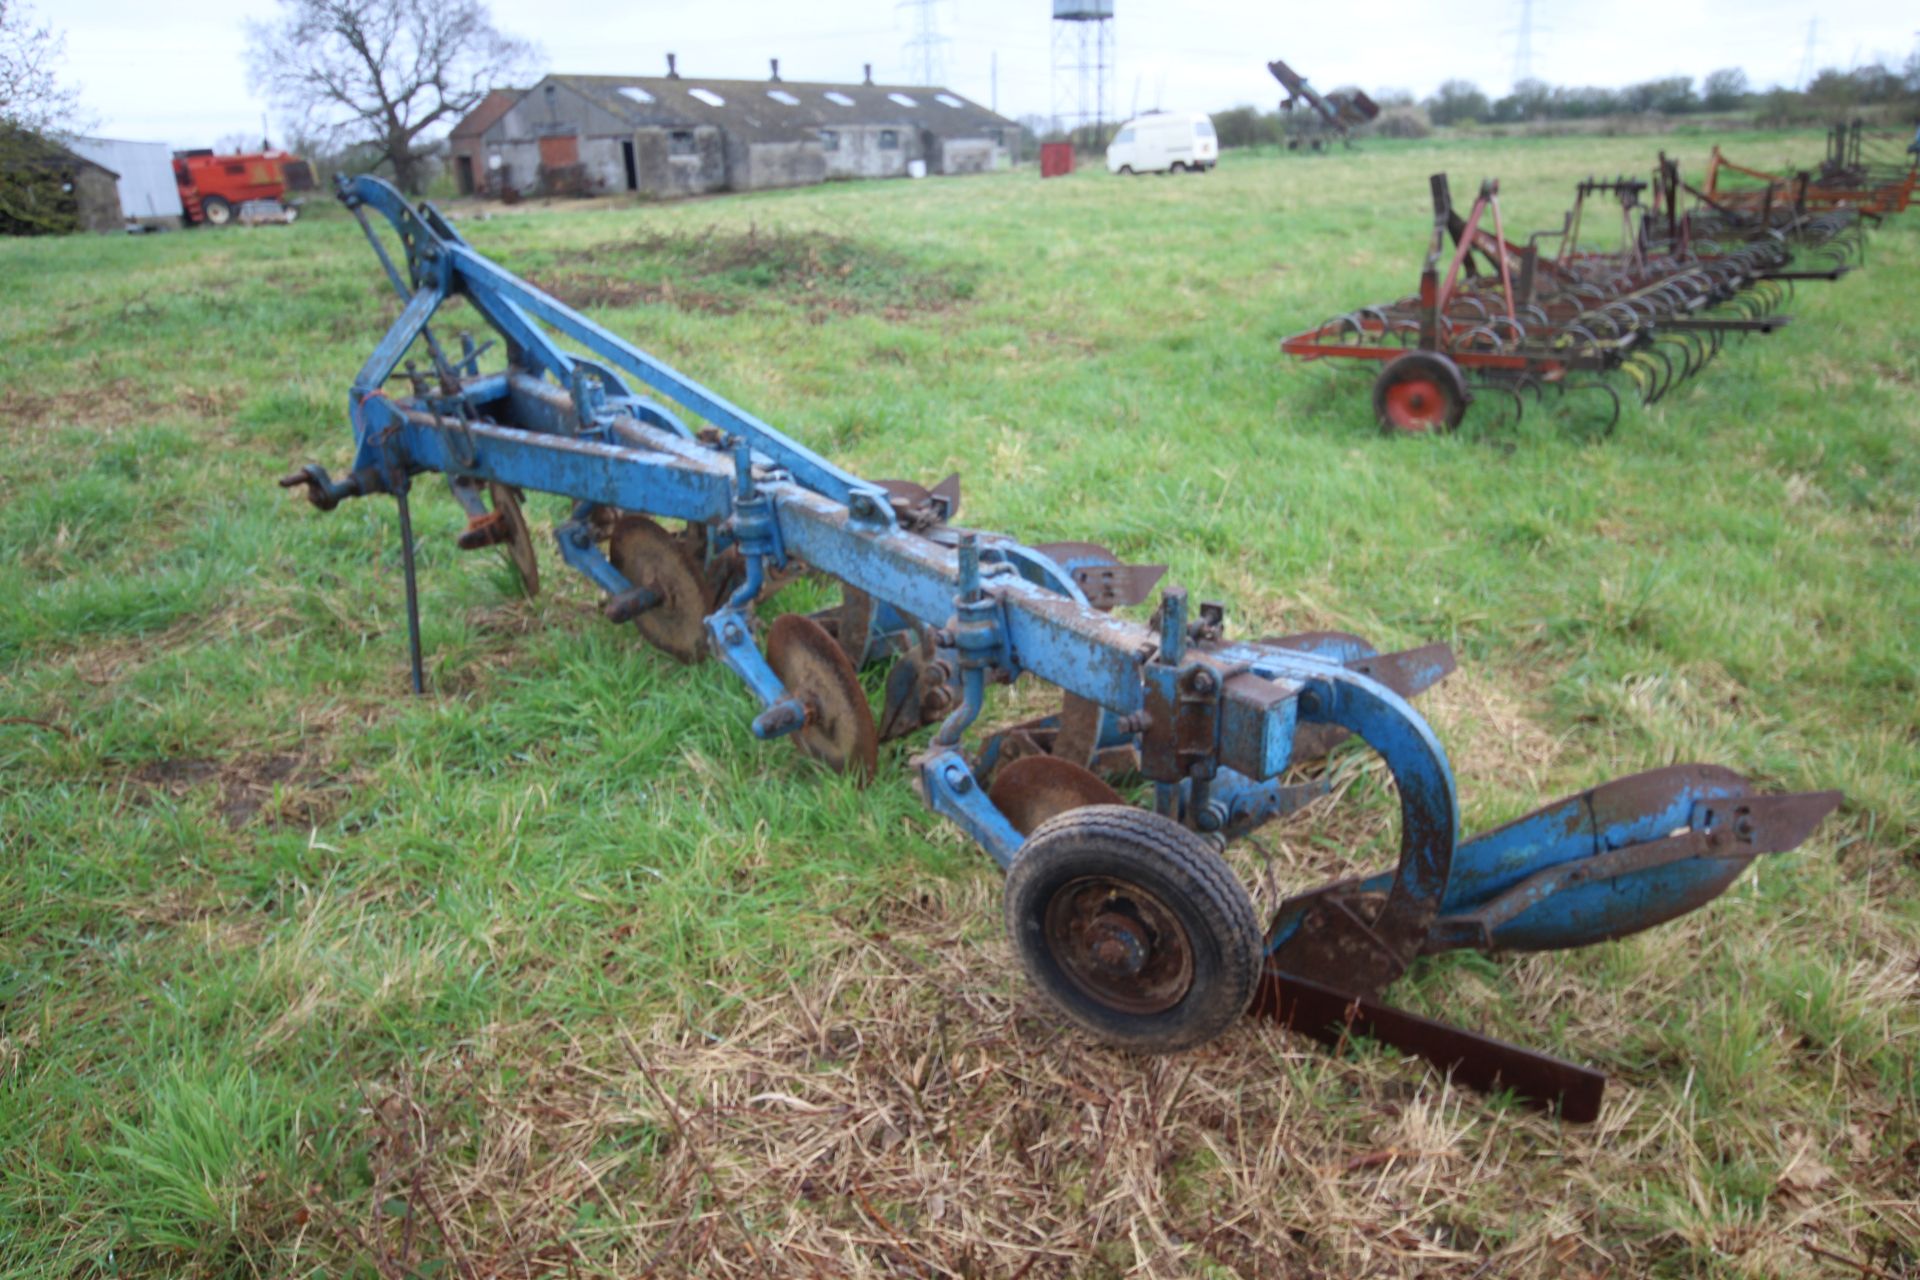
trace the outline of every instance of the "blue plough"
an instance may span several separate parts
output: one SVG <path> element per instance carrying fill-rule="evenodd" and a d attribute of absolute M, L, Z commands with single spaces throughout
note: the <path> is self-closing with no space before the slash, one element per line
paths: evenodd
<path fill-rule="evenodd" d="M 327 511 L 349 498 L 386 493 L 399 507 L 414 690 L 423 688 L 408 494 L 417 476 L 442 473 L 470 518 L 461 547 L 504 546 L 532 590 L 538 571 L 519 499 L 525 490 L 567 496 L 574 507 L 554 532 L 560 558 L 605 592 L 604 614 L 683 662 L 717 656 L 757 699 L 756 738 L 786 737 L 827 766 L 869 778 L 880 742 L 932 728 L 911 764 L 919 794 L 1005 868 L 1008 933 L 1032 982 L 1069 1018 L 1107 1042 L 1142 1051 L 1180 1050 L 1214 1038 L 1251 1010 L 1330 1041 L 1360 1034 L 1417 1053 L 1475 1088 L 1504 1090 L 1575 1120 L 1597 1115 L 1604 1077 L 1578 1065 L 1395 1010 L 1378 998 L 1419 956 L 1459 948 L 1512 951 L 1574 947 L 1631 934 L 1710 902 L 1757 856 L 1795 848 L 1840 801 L 1837 792 L 1761 796 L 1726 769 L 1681 765 L 1609 783 L 1471 840 L 1459 840 L 1455 785 L 1444 749 L 1408 700 L 1453 669 L 1445 646 L 1382 654 L 1357 637 L 1327 632 L 1250 641 L 1226 638 L 1221 610 L 1166 588 L 1146 625 L 1111 612 L 1152 596 L 1163 568 L 1124 564 L 1094 543 L 1031 544 L 954 525 L 959 486 L 861 480 L 478 254 L 431 205 L 412 206 L 387 183 L 364 176 L 338 185 L 405 304 L 348 395 L 356 456 L 343 480 L 311 465 L 281 480 Z M 1265 929 L 1221 853 L 1226 844 L 1326 792 L 1300 769 L 1351 734 L 1383 758 L 1400 798 L 1400 859 L 1390 872 L 1335 883 L 1285 902 Z M 1026 675 L 1061 690 L 1057 714 L 976 735 L 988 688 Z M 761 624 L 754 607 L 801 570 L 839 582 L 838 605 Z M 453 297 L 465 298 L 494 334 L 444 345 L 430 323 Z M 878 717 L 855 673 L 868 663 L 889 663 Z M 1148 802 L 1128 804 L 1115 779 Z"/>

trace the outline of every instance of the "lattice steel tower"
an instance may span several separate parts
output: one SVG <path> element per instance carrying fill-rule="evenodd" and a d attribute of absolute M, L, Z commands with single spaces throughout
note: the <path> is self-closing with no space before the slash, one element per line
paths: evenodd
<path fill-rule="evenodd" d="M 903 50 L 916 84 L 928 87 L 945 84 L 945 47 L 948 39 L 939 30 L 937 7 L 940 0 L 898 0 L 896 7 L 910 10 L 912 28 Z"/>
<path fill-rule="evenodd" d="M 1113 119 L 1112 99 L 1114 80 L 1113 0 L 1053 0 L 1053 115 L 1055 129 L 1065 128 L 1072 135 L 1089 128 L 1096 143 L 1103 140 L 1103 127 Z"/>

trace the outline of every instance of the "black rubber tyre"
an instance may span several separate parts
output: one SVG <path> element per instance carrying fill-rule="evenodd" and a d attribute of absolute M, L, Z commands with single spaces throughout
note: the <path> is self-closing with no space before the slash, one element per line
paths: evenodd
<path fill-rule="evenodd" d="M 211 226 L 226 226 L 234 220 L 234 210 L 232 204 L 221 196 L 208 196 L 202 199 L 202 211 L 204 219 Z"/>
<path fill-rule="evenodd" d="M 1008 875 L 1004 911 L 1011 940 L 1031 981 L 1072 1021 L 1112 1046 L 1157 1054 L 1191 1048 L 1221 1035 L 1243 1016 L 1255 992 L 1263 963 L 1264 939 L 1248 894 L 1210 843 L 1166 817 L 1124 805 L 1091 805 L 1058 815 L 1035 828 Z"/>
<path fill-rule="evenodd" d="M 1117 172 L 1123 176 L 1134 176 L 1136 171 L 1129 165 L 1123 164 Z"/>

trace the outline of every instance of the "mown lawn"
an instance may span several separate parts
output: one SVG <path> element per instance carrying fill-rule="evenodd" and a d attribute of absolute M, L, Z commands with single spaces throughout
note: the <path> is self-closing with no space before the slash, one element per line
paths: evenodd
<path fill-rule="evenodd" d="M 434 488 L 416 506 L 431 696 L 409 699 L 392 505 L 356 502 L 323 517 L 272 484 L 292 464 L 346 462 L 345 388 L 397 307 L 355 225 L 328 210 L 287 229 L 0 243 L 0 1240 L 0 1274 L 463 1275 L 1920 1275 L 1920 343 L 1914 338 L 1920 214 L 1874 232 L 1866 271 L 1800 290 L 1784 333 L 1746 343 L 1599 445 L 1549 414 L 1476 418 L 1450 439 L 1385 441 L 1372 428 L 1365 374 L 1282 362 L 1277 339 L 1358 305 L 1411 291 L 1428 227 L 1427 174 L 1501 178 L 1508 227 L 1556 226 L 1579 176 L 1649 170 L 1652 139 L 1378 144 L 1329 158 L 1232 156 L 1208 178 L 1033 177 L 858 184 L 661 206 L 525 210 L 462 223 L 473 244 L 854 470 L 927 482 L 963 472 L 967 522 L 1161 562 L 1246 635 L 1338 625 L 1390 647 L 1449 640 L 1464 669 L 1423 703 L 1453 754 L 1469 827 L 1484 827 L 1611 776 L 1692 758 L 1735 766 L 1771 787 L 1846 789 L 1849 802 L 1804 850 L 1767 861 L 1709 910 L 1650 935 L 1574 955 L 1428 962 L 1395 993 L 1410 1006 L 1598 1065 L 1616 1078 L 1602 1122 L 1568 1127 L 1463 1092 L 1377 1051 L 1337 1055 L 1255 1024 L 1182 1059 L 1131 1060 L 1064 1030 L 1026 986 L 1001 935 L 993 865 L 916 804 L 895 743 L 867 791 L 749 738 L 750 699 L 716 663 L 684 669 L 599 620 L 592 592 L 545 557 L 546 591 L 528 600 L 497 556 L 456 552 L 457 508 Z M 1238 851 L 1259 903 L 1391 856 L 1392 801 L 1363 757 L 1343 757 L 1339 796 Z M 1729 151 L 1754 164 L 1819 154 L 1819 136 L 1745 136 Z M 1697 176 L 1706 140 L 1667 139 Z"/>

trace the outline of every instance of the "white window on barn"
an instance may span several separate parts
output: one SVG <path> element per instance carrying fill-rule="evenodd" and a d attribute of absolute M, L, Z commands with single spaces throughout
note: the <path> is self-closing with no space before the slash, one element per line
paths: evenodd
<path fill-rule="evenodd" d="M 901 106 L 912 108 L 918 105 L 915 99 L 905 94 L 897 92 L 892 92 L 887 95 L 889 100 Z"/>
<path fill-rule="evenodd" d="M 644 89 L 636 86 L 625 86 L 618 89 L 619 94 L 637 103 L 644 105 L 651 104 L 656 101 L 653 95 Z"/>
<path fill-rule="evenodd" d="M 677 130 L 669 132 L 669 156 L 689 156 L 696 155 L 697 151 L 694 133 L 689 130 Z"/>
<path fill-rule="evenodd" d="M 851 107 L 855 105 L 854 99 L 847 95 L 836 91 L 826 91 L 823 96 L 826 100 L 837 105 L 845 107 Z"/>
<path fill-rule="evenodd" d="M 767 97 L 784 105 L 791 106 L 798 106 L 800 100 L 792 94 L 784 90 L 775 89 L 767 91 Z"/>
<path fill-rule="evenodd" d="M 721 95 L 705 88 L 694 88 L 688 91 L 692 97 L 712 107 L 719 107 L 724 106 L 725 100 Z"/>
<path fill-rule="evenodd" d="M 952 95 L 945 93 L 935 94 L 935 100 L 950 108 L 960 108 L 964 106 L 963 101 Z"/>
<path fill-rule="evenodd" d="M 824 129 L 820 131 L 820 140 L 823 151 L 836 153 L 839 149 L 840 136 L 836 130 Z"/>
<path fill-rule="evenodd" d="M 879 137 L 879 148 L 885 150 L 894 150 L 899 149 L 899 136 L 897 130 L 881 130 Z"/>

